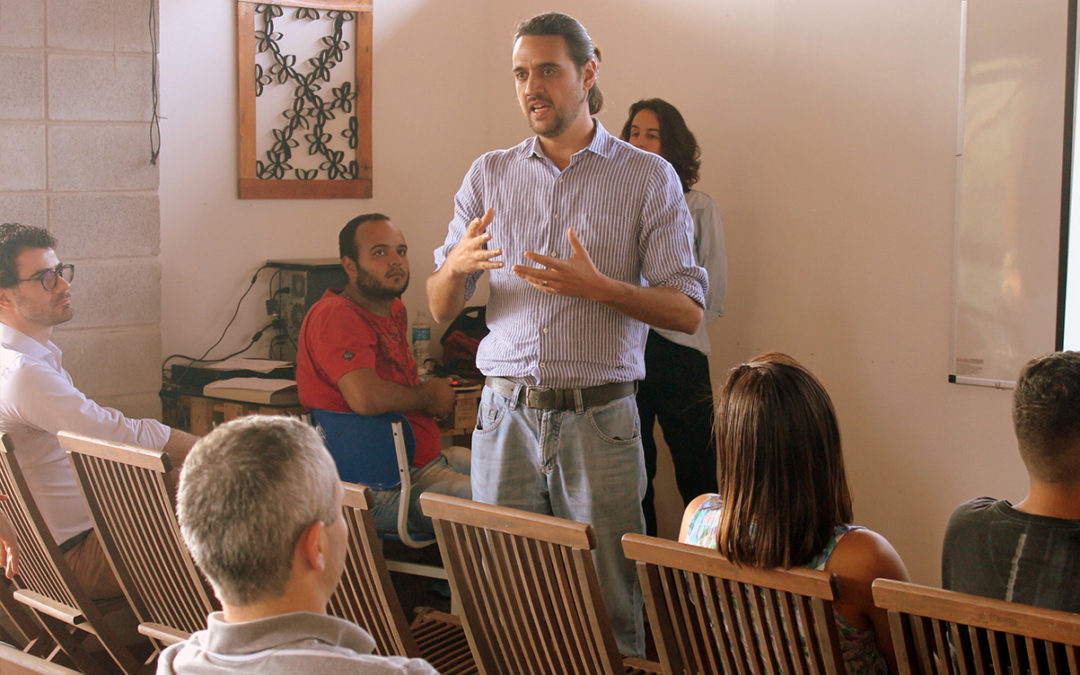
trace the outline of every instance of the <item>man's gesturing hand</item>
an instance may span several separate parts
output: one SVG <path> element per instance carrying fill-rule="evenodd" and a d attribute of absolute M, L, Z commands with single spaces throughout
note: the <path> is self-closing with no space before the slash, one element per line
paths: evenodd
<path fill-rule="evenodd" d="M 502 248 L 488 249 L 484 248 L 493 236 L 486 230 L 494 218 L 494 210 L 489 208 L 485 214 L 480 218 L 473 219 L 468 225 L 464 236 L 458 244 L 448 253 L 445 264 L 452 273 L 460 275 L 465 275 L 480 271 L 495 269 L 503 267 L 504 262 L 492 260 L 502 254 Z"/>
<path fill-rule="evenodd" d="M 566 234 L 572 250 L 571 258 L 565 260 L 539 254 L 531 251 L 525 252 L 525 257 L 547 269 L 535 268 L 515 265 L 512 269 L 515 274 L 543 292 L 574 297 L 582 297 L 604 302 L 610 292 L 611 279 L 599 272 L 588 253 L 576 236 L 572 226 Z"/>

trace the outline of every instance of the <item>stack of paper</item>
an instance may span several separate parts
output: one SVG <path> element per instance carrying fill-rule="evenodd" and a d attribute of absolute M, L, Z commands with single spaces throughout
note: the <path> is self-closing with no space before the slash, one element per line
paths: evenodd
<path fill-rule="evenodd" d="M 249 377 L 238 377 L 219 380 L 206 384 L 203 389 L 203 395 L 208 397 L 274 405 L 299 405 L 296 380 Z"/>

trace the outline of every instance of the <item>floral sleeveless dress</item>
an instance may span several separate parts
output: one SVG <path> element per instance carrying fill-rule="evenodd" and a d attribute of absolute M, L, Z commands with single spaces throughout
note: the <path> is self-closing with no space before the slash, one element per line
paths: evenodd
<path fill-rule="evenodd" d="M 838 629 L 840 646 L 849 675 L 883 675 L 888 673 L 886 661 L 877 647 L 873 630 L 860 630 L 853 627 L 840 615 L 834 614 Z M 692 516 L 689 523 L 686 543 L 707 548 L 715 548 L 716 544 L 721 510 L 719 495 L 710 495 Z M 812 569 L 823 570 L 831 554 L 842 537 L 848 532 L 855 529 L 863 529 L 859 526 L 841 525 L 836 527 L 832 536 L 823 551 L 813 558 L 805 567 Z"/>

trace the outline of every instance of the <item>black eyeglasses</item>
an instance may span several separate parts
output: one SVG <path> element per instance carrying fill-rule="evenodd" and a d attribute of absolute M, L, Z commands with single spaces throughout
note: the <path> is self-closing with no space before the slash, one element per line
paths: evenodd
<path fill-rule="evenodd" d="M 61 278 L 68 283 L 72 282 L 74 275 L 74 265 L 61 263 L 54 268 L 44 270 L 25 279 L 18 279 L 19 283 L 33 281 L 39 281 L 45 291 L 50 292 L 54 290 Z"/>

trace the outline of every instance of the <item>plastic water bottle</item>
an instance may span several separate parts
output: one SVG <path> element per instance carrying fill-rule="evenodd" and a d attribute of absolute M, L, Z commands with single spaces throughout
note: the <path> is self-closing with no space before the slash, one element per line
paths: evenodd
<path fill-rule="evenodd" d="M 430 357 L 430 346 L 431 328 L 426 311 L 418 310 L 415 316 L 412 328 L 412 349 L 421 382 L 426 382 L 431 374 L 426 363 Z"/>

